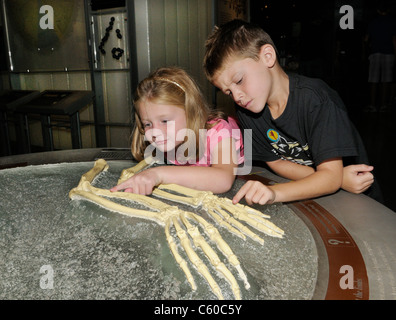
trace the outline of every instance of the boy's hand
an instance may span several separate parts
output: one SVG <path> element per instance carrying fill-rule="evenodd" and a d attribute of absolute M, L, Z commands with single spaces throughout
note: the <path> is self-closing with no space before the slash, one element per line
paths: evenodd
<path fill-rule="evenodd" d="M 342 189 L 352 193 L 359 194 L 367 190 L 371 186 L 374 181 L 374 177 L 371 172 L 374 168 L 370 166 L 363 164 L 358 165 L 351 165 L 343 168 L 343 176 Z"/>
<path fill-rule="evenodd" d="M 152 168 L 143 171 L 133 176 L 124 182 L 110 189 L 111 192 L 114 192 L 123 190 L 127 192 L 144 195 L 150 195 L 155 187 L 161 183 L 160 178 L 156 169 L 158 168 Z"/>
<path fill-rule="evenodd" d="M 274 191 L 260 182 L 259 181 L 249 180 L 244 184 L 236 194 L 232 200 L 233 204 L 238 203 L 244 196 L 246 201 L 250 205 L 257 203 L 263 205 L 268 203 L 269 204 L 274 202 L 276 197 L 275 191 Z"/>

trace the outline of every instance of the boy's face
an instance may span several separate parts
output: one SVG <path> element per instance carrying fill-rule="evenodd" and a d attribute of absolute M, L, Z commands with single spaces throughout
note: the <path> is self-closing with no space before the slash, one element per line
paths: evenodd
<path fill-rule="evenodd" d="M 224 63 L 224 67 L 213 76 L 213 84 L 221 90 L 227 95 L 231 96 L 232 98 L 240 107 L 245 108 L 252 112 L 257 113 L 261 112 L 264 108 L 270 97 L 272 85 L 272 78 L 270 70 L 274 63 L 275 62 L 267 58 L 262 48 L 258 61 L 250 58 L 230 58 Z"/>

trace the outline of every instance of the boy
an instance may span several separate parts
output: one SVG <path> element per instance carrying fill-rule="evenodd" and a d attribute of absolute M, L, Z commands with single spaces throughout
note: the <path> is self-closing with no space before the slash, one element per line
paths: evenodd
<path fill-rule="evenodd" d="M 374 181 L 372 173 L 373 167 L 366 165 L 347 165 L 359 163 L 368 163 L 364 148 L 358 134 L 349 120 L 346 110 L 339 96 L 322 81 L 293 74 L 287 75 L 278 63 L 276 48 L 270 37 L 261 28 L 239 20 L 235 20 L 215 29 L 206 42 L 206 51 L 204 61 L 204 69 L 209 80 L 238 104 L 237 113 L 242 127 L 252 129 L 253 139 L 253 159 L 263 161 L 276 173 L 293 181 L 270 186 L 266 186 L 257 181 L 248 181 L 235 195 L 233 202 L 237 203 L 244 197 L 248 204 L 257 203 L 261 204 L 308 199 L 336 192 L 341 187 L 350 192 L 360 193 L 370 189 Z"/>

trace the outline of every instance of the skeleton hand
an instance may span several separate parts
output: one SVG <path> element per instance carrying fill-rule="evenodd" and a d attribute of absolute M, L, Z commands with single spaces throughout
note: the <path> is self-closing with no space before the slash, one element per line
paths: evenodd
<path fill-rule="evenodd" d="M 83 175 L 78 186 L 70 191 L 69 195 L 71 199 L 78 199 L 82 198 L 95 203 L 109 210 L 115 211 L 126 215 L 151 220 L 165 227 L 165 235 L 170 249 L 179 265 L 184 272 L 193 290 L 196 290 L 196 285 L 187 263 L 178 252 L 176 241 L 169 230 L 174 227 L 181 246 L 191 262 L 205 279 L 219 299 L 223 299 L 222 292 L 205 264 L 196 253 L 191 243 L 201 248 L 210 262 L 216 269 L 229 283 L 236 299 L 241 299 L 240 289 L 237 281 L 232 273 L 220 259 L 217 253 L 208 243 L 201 234 L 198 228 L 200 226 L 238 273 L 239 277 L 244 283 L 246 289 L 250 288 L 246 275 L 242 269 L 238 259 L 215 227 L 200 216 L 194 213 L 181 210 L 175 206 L 171 206 L 159 200 L 142 195 L 124 192 L 111 192 L 107 190 L 93 187 L 91 183 L 99 173 L 108 169 L 106 161 L 98 159 L 92 169 Z M 163 190 L 155 190 L 155 194 L 168 199 L 190 204 L 194 206 L 202 205 L 221 225 L 226 226 L 232 232 L 236 233 L 244 239 L 244 233 L 263 244 L 263 240 L 235 219 L 240 219 L 248 223 L 255 228 L 275 236 L 282 237 L 283 231 L 274 225 L 262 224 L 266 220 L 264 215 L 260 212 L 251 208 L 240 205 L 234 206 L 229 199 L 220 198 L 209 192 L 202 192 L 174 185 L 159 186 L 189 195 L 189 197 L 176 196 Z M 140 203 L 152 210 L 145 210 L 137 209 L 116 203 L 105 198 L 118 198 Z M 144 164 L 124 171 L 120 180 L 130 178 Z M 232 223 L 239 231 L 232 227 Z"/>
<path fill-rule="evenodd" d="M 225 227 L 230 231 L 243 239 L 246 239 L 245 235 L 264 245 L 264 240 L 240 222 L 238 220 L 244 221 L 252 227 L 271 236 L 282 238 L 284 233 L 282 230 L 268 220 L 269 216 L 263 214 L 259 211 L 241 204 L 233 204 L 231 200 L 226 198 L 221 198 L 208 191 L 199 191 L 173 184 L 167 185 L 160 185 L 157 189 L 153 191 L 153 194 L 159 197 L 169 199 L 171 194 L 165 190 L 174 191 L 184 196 L 172 195 L 171 200 L 190 205 L 194 207 L 202 206 L 217 223 Z"/>

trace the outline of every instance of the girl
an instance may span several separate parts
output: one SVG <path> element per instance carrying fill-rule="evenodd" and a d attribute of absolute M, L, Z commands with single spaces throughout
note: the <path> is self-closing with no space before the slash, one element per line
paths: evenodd
<path fill-rule="evenodd" d="M 161 166 L 147 169 L 135 175 L 126 181 L 112 188 L 111 191 L 123 191 L 146 195 L 151 194 L 154 187 L 160 184 L 168 184 L 173 183 L 200 190 L 212 191 L 214 193 L 223 193 L 230 189 L 235 179 L 234 169 L 243 162 L 243 154 L 242 135 L 235 120 L 231 117 L 226 118 L 222 112 L 210 110 L 208 105 L 194 80 L 184 70 L 174 67 L 169 68 L 161 68 L 153 72 L 139 84 L 136 91 L 134 103 L 135 109 L 135 123 L 132 135 L 132 144 L 131 148 L 134 158 L 139 161 L 143 160 L 149 149 L 154 149 L 157 155 L 163 153 L 168 162 L 177 166 Z"/>

